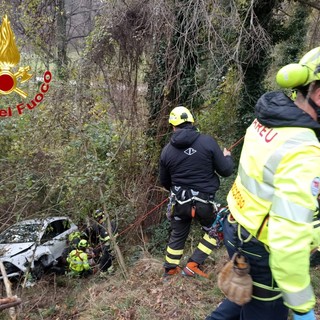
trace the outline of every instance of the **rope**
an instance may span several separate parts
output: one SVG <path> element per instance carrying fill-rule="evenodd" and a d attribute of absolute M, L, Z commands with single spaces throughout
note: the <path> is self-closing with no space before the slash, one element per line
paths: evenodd
<path fill-rule="evenodd" d="M 240 143 L 244 138 L 244 136 L 242 137 L 232 145 L 231 146 L 231 147 L 227 149 L 230 151 Z"/>
<path fill-rule="evenodd" d="M 135 226 L 138 225 L 147 218 L 148 214 L 149 215 L 158 208 L 162 206 L 167 200 L 168 202 L 168 198 L 165 198 L 164 200 L 148 212 L 142 216 L 117 235 L 117 237 L 126 232 Z"/>
<path fill-rule="evenodd" d="M 116 237 L 118 237 L 123 234 L 125 233 L 132 228 L 137 225 L 138 225 L 147 218 L 147 216 L 151 214 L 154 211 L 163 205 L 169 198 L 165 198 L 164 200 L 148 212 L 138 219 L 133 223 L 130 225 L 125 229 L 123 231 L 116 235 Z M 244 136 L 242 137 L 232 145 L 231 146 L 228 150 L 230 151 L 240 143 L 244 138 Z"/>

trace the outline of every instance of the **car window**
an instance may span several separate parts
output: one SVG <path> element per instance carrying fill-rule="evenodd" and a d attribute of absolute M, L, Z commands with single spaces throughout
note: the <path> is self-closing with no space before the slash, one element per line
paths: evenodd
<path fill-rule="evenodd" d="M 60 220 L 58 220 L 53 222 L 52 224 L 53 226 L 56 231 L 56 235 L 58 235 L 64 232 L 70 228 L 70 222 L 68 220 L 64 219 Z"/>
<path fill-rule="evenodd" d="M 62 220 L 57 220 L 50 223 L 47 227 L 41 240 L 41 243 L 43 243 L 52 239 L 64 232 L 70 228 L 70 223 L 64 219 Z"/>
<path fill-rule="evenodd" d="M 41 227 L 41 224 L 38 224 L 34 223 L 32 224 L 17 224 L 12 226 L 0 234 L 0 244 L 13 243 L 18 243 L 35 242 L 37 241 L 38 233 Z"/>

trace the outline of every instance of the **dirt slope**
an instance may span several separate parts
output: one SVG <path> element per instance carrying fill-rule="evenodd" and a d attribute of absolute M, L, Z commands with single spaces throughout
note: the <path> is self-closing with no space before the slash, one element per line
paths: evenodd
<path fill-rule="evenodd" d="M 37 320 L 41 319 L 54 320 L 142 320 L 146 319 L 151 320 L 163 319 L 186 320 L 204 319 L 206 315 L 211 312 L 222 297 L 220 291 L 215 286 L 217 268 L 221 267 L 222 260 L 217 264 L 212 260 L 208 261 L 206 271 L 213 273 L 211 279 L 192 279 L 181 276 L 174 276 L 164 282 L 162 276 L 163 269 L 162 265 L 163 261 L 149 257 L 144 257 L 129 268 L 129 277 L 126 281 L 117 271 L 112 275 L 103 274 L 91 276 L 86 279 L 76 279 L 65 276 L 57 276 L 53 274 L 49 274 L 39 281 L 33 287 L 23 289 L 19 287 L 12 291 L 22 299 L 22 303 L 17 309 L 17 320 Z M 0 312 L 0 319 L 6 320 L 10 318 L 7 310 Z M 2 288 L 2 296 L 5 296 L 4 288 Z"/>
<path fill-rule="evenodd" d="M 162 278 L 162 260 L 149 257 L 142 258 L 128 268 L 129 276 L 126 281 L 118 271 L 112 275 L 100 274 L 84 279 L 77 279 L 49 274 L 32 287 L 23 289 L 19 287 L 12 291 L 22 299 L 22 303 L 17 309 L 17 320 L 37 320 L 41 319 L 50 320 L 203 320 L 223 298 L 222 294 L 216 285 L 216 275 L 226 261 L 225 249 L 221 248 L 215 252 L 206 264 L 206 271 L 212 274 L 210 279 L 192 279 L 181 276 L 175 276 L 163 283 Z M 320 314 L 318 308 L 320 300 L 320 267 L 312 270 L 312 280 L 318 302 L 315 310 L 320 320 Z M 0 320 L 10 320 L 8 310 L 0 311 Z M 5 297 L 5 291 L 2 286 L 1 294 Z"/>

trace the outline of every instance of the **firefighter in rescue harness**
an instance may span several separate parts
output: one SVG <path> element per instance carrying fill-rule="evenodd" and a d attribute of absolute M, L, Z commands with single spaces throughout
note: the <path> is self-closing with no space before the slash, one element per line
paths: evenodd
<path fill-rule="evenodd" d="M 310 279 L 309 266 L 310 251 L 320 245 L 320 224 L 317 198 L 319 193 L 320 179 L 320 145 L 317 137 L 320 127 L 318 120 L 320 105 L 320 46 L 306 53 L 298 63 L 290 64 L 280 69 L 277 74 L 276 81 L 282 88 L 296 88 L 297 96 L 294 102 L 281 91 L 277 91 L 266 93 L 260 97 L 255 106 L 255 118 L 246 132 L 236 179 L 227 197 L 230 213 L 223 223 L 224 243 L 231 258 L 235 253 L 245 257 L 250 267 L 249 273 L 252 278 L 252 295 L 249 302 L 242 305 L 234 303 L 236 292 L 225 292 L 226 298 L 206 320 L 287 320 L 290 308 L 295 320 L 315 320 L 314 306 L 316 301 Z"/>
<path fill-rule="evenodd" d="M 88 256 L 86 252 L 86 250 L 89 246 L 88 242 L 84 239 L 83 239 L 79 241 L 79 242 L 76 249 L 72 250 L 69 254 L 67 258 L 67 261 L 69 265 L 69 270 L 71 275 L 85 277 L 92 274 L 93 272 L 89 263 Z"/>
<path fill-rule="evenodd" d="M 50 269 L 57 274 L 65 274 L 69 267 L 69 263 L 68 265 L 67 259 L 71 251 L 77 249 L 77 247 L 81 239 L 83 239 L 84 235 L 81 231 L 77 230 L 69 234 L 67 241 L 67 245 L 63 251 L 60 258 L 59 259 L 57 265 L 54 266 Z"/>
<path fill-rule="evenodd" d="M 95 256 L 96 261 L 99 266 L 99 270 L 102 272 L 106 272 L 111 273 L 113 272 L 111 248 L 110 247 L 110 237 L 107 231 L 106 222 L 106 214 L 100 209 L 96 209 L 93 215 L 94 221 L 91 225 L 87 227 L 86 232 L 88 238 L 90 243 L 94 247 L 93 251 Z M 116 226 L 112 221 L 112 231 L 114 235 L 116 232 Z"/>
<path fill-rule="evenodd" d="M 169 143 L 163 148 L 160 159 L 160 182 L 170 193 L 167 218 L 171 221 L 171 235 L 167 247 L 164 265 L 165 271 L 164 276 L 169 276 L 179 274 L 192 277 L 197 276 L 208 278 L 208 274 L 202 271 L 201 267 L 206 259 L 217 245 L 216 239 L 208 234 L 215 220 L 215 194 L 220 185 L 219 175 L 223 177 L 228 177 L 233 173 L 234 165 L 230 152 L 225 147 L 223 152 L 212 137 L 200 133 L 193 124 L 194 120 L 193 116 L 185 106 L 178 106 L 170 112 L 169 122 L 173 127 L 173 133 Z M 206 233 L 183 269 L 179 266 L 182 257 L 186 240 L 188 236 L 193 218 L 199 221 L 203 229 Z"/>

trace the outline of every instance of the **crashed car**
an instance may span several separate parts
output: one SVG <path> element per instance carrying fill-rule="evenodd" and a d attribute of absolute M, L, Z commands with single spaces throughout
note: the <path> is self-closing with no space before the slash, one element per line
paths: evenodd
<path fill-rule="evenodd" d="M 63 251 L 67 246 L 68 235 L 78 229 L 76 225 L 67 217 L 52 217 L 48 218 L 44 218 L 25 220 L 17 223 L 0 233 L 0 260 L 3 262 L 8 278 L 19 278 L 30 269 L 30 273 L 34 279 L 40 279 L 46 270 L 55 264 L 61 256 Z M 1 274 L 0 279 L 3 278 Z"/>

